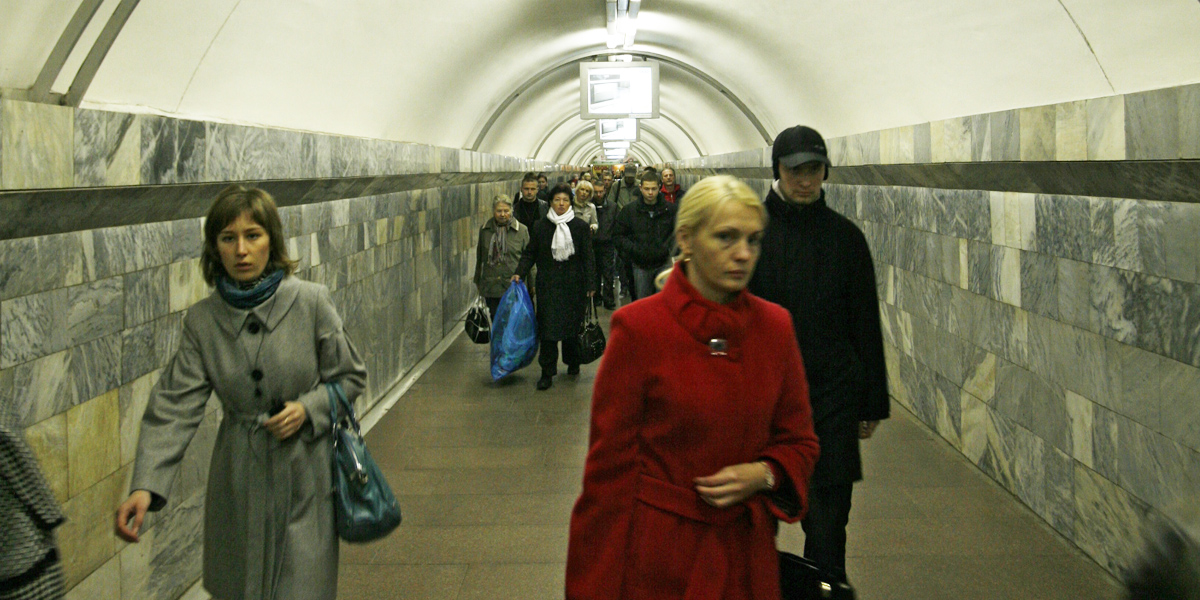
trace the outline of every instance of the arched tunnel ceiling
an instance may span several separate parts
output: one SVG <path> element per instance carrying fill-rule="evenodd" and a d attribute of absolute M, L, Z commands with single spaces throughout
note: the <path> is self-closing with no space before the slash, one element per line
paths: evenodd
<path fill-rule="evenodd" d="M 1200 82 L 1200 3 L 1195 0 L 861 0 L 835 3 L 812 0 L 643 0 L 633 53 L 664 57 L 706 74 L 706 79 L 669 63 L 661 66 L 661 118 L 647 123 L 656 133 L 635 144 L 635 154 L 669 160 L 755 148 L 767 144 L 747 113 L 770 135 L 801 121 L 834 136 L 966 115 Z M 186 117 L 416 142 L 547 160 L 594 154 L 579 137 L 577 59 L 606 52 L 604 0 L 445 0 L 436 3 L 390 0 L 228 0 L 140 0 L 83 98 L 83 106 L 163 113 Z M 0 89 L 28 90 L 81 0 L 0 0 Z M 106 0 L 98 14 L 111 14 L 116 0 Z M 53 91 L 64 92 L 71 76 L 62 76 Z"/>

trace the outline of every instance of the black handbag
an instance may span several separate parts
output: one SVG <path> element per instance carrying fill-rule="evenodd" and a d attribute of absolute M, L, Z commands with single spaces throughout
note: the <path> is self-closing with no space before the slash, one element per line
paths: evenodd
<path fill-rule="evenodd" d="M 823 571 L 811 560 L 783 551 L 779 551 L 781 586 L 781 600 L 854 600 L 856 596 L 852 587 Z"/>
<path fill-rule="evenodd" d="M 584 321 L 579 332 L 576 336 L 576 340 L 579 350 L 579 364 L 588 364 L 599 358 L 604 352 L 606 345 L 606 339 L 596 317 L 594 298 L 589 298 L 588 308 L 585 312 Z"/>
<path fill-rule="evenodd" d="M 333 445 L 332 459 L 336 531 L 340 538 L 348 542 L 369 542 L 385 536 L 398 527 L 402 519 L 401 509 L 390 487 L 367 450 L 352 406 L 347 399 L 340 383 L 330 381 L 327 385 L 330 404 Z M 339 406 L 342 413 L 339 418 Z"/>
<path fill-rule="evenodd" d="M 477 296 L 475 301 L 468 311 L 465 320 L 465 331 L 470 339 L 477 344 L 483 344 L 490 343 L 491 337 L 491 322 L 490 313 L 482 298 Z"/>

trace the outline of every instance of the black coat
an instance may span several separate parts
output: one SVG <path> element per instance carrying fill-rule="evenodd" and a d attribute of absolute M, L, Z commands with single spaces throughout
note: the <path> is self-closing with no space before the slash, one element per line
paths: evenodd
<path fill-rule="evenodd" d="M 545 217 L 549 209 L 548 203 L 540 199 L 533 202 L 526 202 L 520 196 L 520 191 L 514 199 L 512 208 L 514 217 L 521 223 L 532 230 L 534 224 L 544 217 Z"/>
<path fill-rule="evenodd" d="M 762 251 L 749 287 L 753 294 L 786 307 L 791 312 L 807 375 L 815 428 L 822 450 L 810 485 L 816 487 L 851 483 L 862 478 L 858 439 L 858 422 L 885 419 L 889 414 L 887 379 L 873 261 L 863 233 L 853 222 L 827 207 L 823 196 L 807 207 L 786 202 L 772 189 L 765 201 L 770 219 L 762 240 Z"/>
<path fill-rule="evenodd" d="M 545 217 L 535 223 L 530 232 L 530 242 L 525 248 L 515 273 L 525 280 L 533 266 L 537 266 L 536 301 L 536 315 L 538 323 L 538 336 L 540 340 L 553 341 L 568 339 L 579 331 L 588 302 L 587 291 L 594 291 L 595 267 L 591 241 L 590 225 L 577 217 L 568 223 L 575 251 L 566 261 L 555 261 L 552 255 L 551 242 L 557 226 Z"/>
<path fill-rule="evenodd" d="M 673 234 L 675 222 L 676 205 L 660 199 L 654 205 L 648 205 L 642 200 L 630 204 L 619 210 L 613 229 L 612 238 L 615 246 L 622 256 L 632 261 L 634 265 L 643 268 L 653 268 L 663 266 L 668 260 L 674 240 Z"/>
<path fill-rule="evenodd" d="M 598 228 L 594 235 L 594 242 L 602 244 L 612 244 L 612 233 L 619 210 L 612 202 L 605 201 L 599 204 L 594 204 L 596 211 L 598 223 Z"/>

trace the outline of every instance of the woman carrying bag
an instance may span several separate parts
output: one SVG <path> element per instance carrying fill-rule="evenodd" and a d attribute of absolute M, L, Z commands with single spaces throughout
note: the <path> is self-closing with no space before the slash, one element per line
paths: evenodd
<path fill-rule="evenodd" d="M 559 356 L 558 344 L 562 342 L 562 357 L 568 368 L 568 375 L 580 372 L 576 335 L 581 327 L 588 299 L 594 292 L 594 263 L 589 225 L 575 215 L 572 206 L 572 196 L 568 184 L 558 184 L 550 192 L 551 210 L 532 227 L 531 240 L 523 254 L 512 281 L 521 281 L 537 265 L 536 312 L 540 348 L 538 360 L 543 372 L 536 385 L 538 390 L 545 390 L 552 386 L 552 377 L 556 375 Z"/>
<path fill-rule="evenodd" d="M 493 199 L 493 217 L 479 229 L 475 272 L 473 280 L 479 294 L 486 302 L 490 316 L 493 320 L 501 297 L 507 289 L 514 274 L 522 252 L 529 241 L 529 229 L 513 218 L 512 205 L 507 196 L 499 195 Z"/>
<path fill-rule="evenodd" d="M 235 185 L 225 189 L 211 205 L 206 219 L 201 263 L 206 281 L 217 290 L 187 311 L 179 348 L 151 393 L 143 418 L 130 496 L 117 510 L 116 530 L 122 538 L 135 544 L 146 512 L 164 508 L 181 458 L 204 416 L 210 394 L 215 393 L 224 410 L 209 469 L 204 522 L 203 587 L 222 600 L 333 600 L 336 596 L 339 546 L 332 495 L 330 395 L 325 382 L 339 382 L 350 404 L 365 390 L 366 370 L 325 287 L 292 277 L 295 263 L 288 259 L 280 218 L 268 193 Z"/>
<path fill-rule="evenodd" d="M 572 512 L 566 574 L 567 600 L 664 600 L 669 599 L 774 600 L 780 598 L 780 576 L 775 541 L 778 520 L 797 522 L 806 509 L 806 485 L 818 455 L 803 366 L 788 312 L 745 291 L 756 262 L 766 217 L 764 207 L 751 189 L 734 177 L 720 176 L 703 179 L 682 201 L 674 230 L 681 255 L 661 292 L 617 310 L 612 317 L 610 339 L 596 377 L 582 492 Z"/>

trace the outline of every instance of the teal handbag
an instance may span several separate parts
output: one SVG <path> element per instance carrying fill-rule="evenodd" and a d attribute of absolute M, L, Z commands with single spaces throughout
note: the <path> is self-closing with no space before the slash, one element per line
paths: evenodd
<path fill-rule="evenodd" d="M 340 538 L 348 542 L 360 543 L 372 541 L 386 536 L 400 524 L 402 519 L 401 509 L 390 487 L 367 450 L 352 406 L 348 400 L 340 383 L 331 381 L 327 386 L 330 404 L 333 445 L 332 462 L 336 530 Z M 343 413 L 339 418 L 339 406 Z"/>

